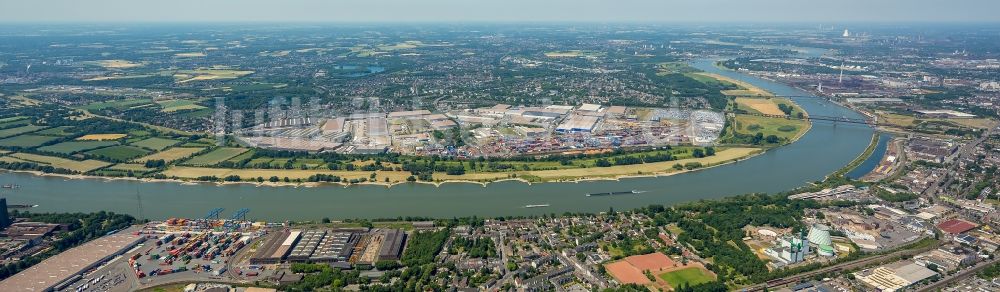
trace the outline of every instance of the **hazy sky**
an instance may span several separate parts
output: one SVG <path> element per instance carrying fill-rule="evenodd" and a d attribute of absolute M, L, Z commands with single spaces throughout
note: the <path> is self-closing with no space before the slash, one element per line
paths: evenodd
<path fill-rule="evenodd" d="M 215 21 L 230 22 L 256 21 L 279 22 L 451 22 L 474 21 L 496 22 L 523 21 L 651 22 L 838 22 L 865 21 L 889 22 L 904 21 L 943 22 L 1000 22 L 1000 0 L 525 0 L 0 0 L 0 22 L 196 22 Z"/>

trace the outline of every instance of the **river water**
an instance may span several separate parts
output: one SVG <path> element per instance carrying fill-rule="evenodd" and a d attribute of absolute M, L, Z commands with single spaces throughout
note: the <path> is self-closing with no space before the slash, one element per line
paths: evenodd
<path fill-rule="evenodd" d="M 619 210 L 655 204 L 670 204 L 701 199 L 711 199 L 753 192 L 781 192 L 819 180 L 853 160 L 868 146 L 874 130 L 864 125 L 816 121 L 809 132 L 796 142 L 737 163 L 672 176 L 572 183 L 547 183 L 530 185 L 514 181 L 489 184 L 486 188 L 478 184 L 450 183 L 439 187 L 422 184 L 404 184 L 389 188 L 382 186 L 327 186 L 311 188 L 277 187 L 259 187 L 252 185 L 183 184 L 170 182 L 142 183 L 134 181 L 94 179 L 71 179 L 4 172 L 0 173 L 0 184 L 20 184 L 20 189 L 0 191 L 10 204 L 38 204 L 33 212 L 85 212 L 102 210 L 139 215 L 145 218 L 160 219 L 171 217 L 201 218 L 211 209 L 221 207 L 226 209 L 222 217 L 240 208 L 251 208 L 248 218 L 264 220 L 296 220 L 328 218 L 384 218 L 402 216 L 422 216 L 442 218 L 461 216 L 495 216 L 604 211 L 612 207 Z M 791 87 L 715 67 L 712 60 L 699 60 L 692 63 L 696 68 L 747 82 L 779 95 L 790 96 L 805 96 L 810 94 Z M 809 114 L 862 119 L 860 114 L 820 98 L 793 97 Z M 587 193 L 621 191 L 642 190 L 641 194 L 594 197 L 586 197 Z M 524 206 L 548 203 L 549 207 L 529 208 Z"/>

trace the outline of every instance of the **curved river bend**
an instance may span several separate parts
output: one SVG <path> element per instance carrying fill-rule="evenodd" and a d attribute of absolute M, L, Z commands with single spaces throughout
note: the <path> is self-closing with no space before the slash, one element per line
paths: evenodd
<path fill-rule="evenodd" d="M 512 181 L 489 184 L 486 188 L 476 184 L 450 183 L 439 187 L 421 184 L 405 184 L 392 187 L 370 186 L 297 188 L 289 187 L 259 187 L 252 185 L 233 185 L 219 186 L 212 184 L 185 185 L 171 182 L 143 183 L 135 181 L 95 179 L 69 179 L 58 177 L 43 177 L 22 173 L 0 172 L 0 184 L 20 184 L 20 189 L 0 191 L 0 196 L 8 198 L 9 204 L 39 204 L 32 211 L 84 212 L 104 210 L 137 215 L 153 219 L 176 217 L 201 218 L 208 210 L 218 207 L 226 208 L 223 217 L 239 208 L 250 208 L 249 218 L 267 220 L 295 220 L 328 218 L 381 218 L 403 216 L 423 216 L 443 218 L 458 216 L 495 216 L 604 211 L 612 207 L 620 210 L 655 204 L 668 204 L 701 199 L 711 199 L 753 192 L 777 192 L 791 189 L 822 178 L 853 160 L 868 146 L 874 130 L 863 125 L 814 122 L 812 128 L 799 141 L 740 162 L 693 172 L 663 177 L 633 178 L 616 181 L 596 181 L 573 183 L 547 183 L 531 185 Z M 692 62 L 699 69 L 748 82 L 778 95 L 791 96 L 806 96 L 806 92 L 773 82 L 716 68 L 711 59 Z M 792 98 L 808 112 L 815 115 L 861 118 L 860 114 L 820 98 Z M 594 197 L 586 197 L 587 193 L 620 191 L 643 190 L 643 194 Z M 549 207 L 529 208 L 524 206 L 548 203 Z"/>

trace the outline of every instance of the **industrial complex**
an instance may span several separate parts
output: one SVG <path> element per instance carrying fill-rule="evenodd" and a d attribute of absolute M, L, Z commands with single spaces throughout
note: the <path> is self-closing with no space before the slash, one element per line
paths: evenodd
<path fill-rule="evenodd" d="M 454 155 L 470 157 L 487 156 L 509 156 L 570 150 L 660 146 L 684 143 L 699 145 L 712 145 L 719 136 L 725 123 L 724 114 L 715 111 L 614 106 L 608 107 L 587 103 L 576 106 L 555 105 L 543 106 L 516 106 L 501 104 L 489 107 L 454 110 L 442 113 L 420 110 L 374 113 L 332 114 L 315 117 L 304 117 L 308 111 L 294 109 L 279 111 L 268 121 L 261 120 L 254 127 L 237 130 L 238 139 L 249 146 L 283 150 L 318 152 L 329 151 L 341 153 L 372 154 L 387 152 L 424 155 Z M 445 137 L 454 138 L 456 131 L 466 145 L 456 145 Z"/>

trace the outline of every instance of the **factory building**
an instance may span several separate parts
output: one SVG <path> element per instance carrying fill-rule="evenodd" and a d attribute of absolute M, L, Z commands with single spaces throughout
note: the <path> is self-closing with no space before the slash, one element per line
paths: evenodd
<path fill-rule="evenodd" d="M 784 237 L 778 240 L 778 245 L 765 250 L 765 254 L 766 254 L 787 264 L 791 264 L 800 262 L 804 260 L 805 255 L 809 253 L 809 245 L 805 238 L 801 236 L 797 237 L 793 236 L 787 236 L 789 237 Z"/>
<path fill-rule="evenodd" d="M 274 264 L 279 263 L 286 259 L 286 258 L 292 250 L 294 245 L 297 243 L 301 235 L 301 231 L 282 230 L 278 235 L 272 237 L 259 247 L 256 253 L 250 259 L 250 264 Z"/>
<path fill-rule="evenodd" d="M 591 132 L 595 127 L 599 119 L 600 118 L 593 116 L 575 115 L 570 117 L 557 127 L 555 131 L 562 132 Z"/>
<path fill-rule="evenodd" d="M 347 263 L 360 239 L 360 234 L 347 231 L 323 230 L 291 231 L 286 230 L 269 239 L 260 247 L 255 255 L 250 258 L 251 264 L 272 264 L 284 262 Z"/>
<path fill-rule="evenodd" d="M 385 231 L 385 236 L 381 247 L 380 247 L 378 259 L 381 260 L 399 260 L 402 254 L 402 253 L 406 238 L 406 233 L 399 229 L 393 229 Z"/>
<path fill-rule="evenodd" d="M 834 256 L 834 250 L 830 233 L 831 227 L 821 224 L 813 224 L 810 228 L 807 236 L 808 242 L 817 245 L 817 254 L 823 256 Z"/>
<path fill-rule="evenodd" d="M 899 262 L 876 268 L 869 273 L 855 273 L 856 278 L 876 289 L 880 291 L 897 291 L 910 286 L 925 279 L 938 275 L 937 273 L 912 261 L 901 261 Z"/>

